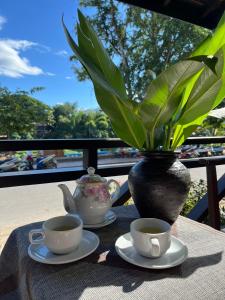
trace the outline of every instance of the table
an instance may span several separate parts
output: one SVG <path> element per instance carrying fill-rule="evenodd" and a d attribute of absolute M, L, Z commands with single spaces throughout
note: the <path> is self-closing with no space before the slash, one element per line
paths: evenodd
<path fill-rule="evenodd" d="M 116 222 L 104 228 L 94 231 L 99 235 L 101 243 L 98 249 L 88 257 L 74 263 L 56 266 L 40 264 L 30 259 L 27 253 L 28 242 L 28 233 L 30 229 L 41 227 L 41 223 L 34 223 L 16 229 L 10 235 L 1 255 L 0 262 L 0 299 L 8 300 L 19 299 L 52 300 L 82 299 L 89 300 L 101 299 L 107 300 L 114 299 L 139 299 L 143 300 L 156 299 L 189 299 L 193 300 L 198 299 L 225 299 L 225 260 L 223 251 L 225 247 L 225 234 L 207 226 L 180 216 L 173 227 L 173 233 L 187 244 L 189 251 L 189 257 L 182 265 L 166 270 L 149 270 L 134 266 L 122 260 L 116 253 L 114 244 L 118 236 L 129 231 L 129 223 L 138 216 L 136 209 L 132 206 L 113 208 L 118 217 Z"/>

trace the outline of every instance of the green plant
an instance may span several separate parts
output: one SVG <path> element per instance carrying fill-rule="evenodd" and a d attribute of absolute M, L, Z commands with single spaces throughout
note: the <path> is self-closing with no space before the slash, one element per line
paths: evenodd
<path fill-rule="evenodd" d="M 195 207 L 198 202 L 207 192 L 207 184 L 205 180 L 200 179 L 199 181 L 193 181 L 192 180 L 190 189 L 187 200 L 186 201 L 182 210 L 181 215 L 186 216 L 190 213 L 191 210 Z M 223 228 L 225 225 L 225 212 L 224 199 L 222 199 L 222 204 L 220 204 L 220 223 Z M 208 214 L 204 219 L 203 221 L 205 224 L 209 224 L 209 221 Z"/>
<path fill-rule="evenodd" d="M 165 70 L 154 80 L 150 83 L 143 101 L 136 101 L 129 99 L 121 72 L 111 60 L 90 24 L 81 12 L 78 10 L 79 23 L 77 24 L 78 46 L 73 39 L 63 22 L 64 29 L 69 45 L 88 73 L 93 83 L 96 97 L 101 109 L 110 117 L 114 131 L 120 138 L 133 147 L 150 151 L 159 150 L 168 151 L 175 150 L 195 130 L 197 126 L 201 125 L 207 114 L 221 102 L 225 96 L 225 71 L 224 56 L 225 48 L 224 44 L 225 32 L 225 15 L 223 16 L 214 33 L 205 40 L 192 54 L 188 59 L 180 61 Z"/>
<path fill-rule="evenodd" d="M 190 190 L 186 201 L 182 210 L 181 215 L 186 216 L 187 216 L 190 211 L 194 208 L 197 203 L 207 192 L 207 186 L 206 181 L 202 180 L 196 181 L 192 181 L 191 184 Z"/>
<path fill-rule="evenodd" d="M 225 207 L 223 206 L 221 206 L 220 211 L 220 220 L 221 226 L 223 226 L 224 228 L 225 224 Z"/>
<path fill-rule="evenodd" d="M 157 75 L 169 66 L 186 57 L 190 54 L 202 40 L 207 37 L 209 30 L 200 27 L 193 24 L 188 23 L 138 7 L 124 4 L 117 0 L 94 0 L 79 0 L 80 7 L 84 7 L 88 14 L 87 18 L 98 34 L 111 57 L 116 57 L 116 63 L 123 75 L 128 96 L 131 99 L 136 99 L 140 101 L 144 98 L 146 89 L 150 82 Z M 88 75 L 84 68 L 77 64 L 77 60 L 75 56 L 71 56 L 70 59 L 75 62 L 73 66 L 77 79 L 81 81 L 88 79 Z"/>

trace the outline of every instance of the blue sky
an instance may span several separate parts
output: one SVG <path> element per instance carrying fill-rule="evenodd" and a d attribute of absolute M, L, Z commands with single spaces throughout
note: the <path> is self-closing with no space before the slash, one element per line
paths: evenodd
<path fill-rule="evenodd" d="M 62 28 L 61 21 L 61 17 L 63 13 L 68 29 L 72 30 L 76 21 L 76 13 L 79 0 L 15 0 L 1 0 L 0 13 L 0 85 L 8 88 L 12 91 L 17 89 L 28 90 L 35 86 L 44 86 L 45 90 L 36 94 L 35 97 L 50 105 L 66 102 L 77 102 L 79 108 L 94 108 L 98 107 L 90 81 L 78 82 L 71 68 L 71 62 L 69 62 L 69 57 L 72 53 L 66 41 Z M 87 14 L 91 12 L 86 9 L 82 11 Z"/>

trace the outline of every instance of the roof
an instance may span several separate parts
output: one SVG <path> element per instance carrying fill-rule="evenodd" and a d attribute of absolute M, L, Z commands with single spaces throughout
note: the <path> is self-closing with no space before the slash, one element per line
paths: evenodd
<path fill-rule="evenodd" d="M 119 1 L 137 6 L 160 13 L 166 15 L 180 19 L 197 25 L 211 29 L 214 29 L 218 23 L 225 9 L 225 0 L 119 0 Z"/>

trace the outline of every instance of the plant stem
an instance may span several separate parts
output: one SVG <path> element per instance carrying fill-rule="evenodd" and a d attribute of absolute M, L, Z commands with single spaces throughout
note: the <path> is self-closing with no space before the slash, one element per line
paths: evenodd
<path fill-rule="evenodd" d="M 148 151 L 149 145 L 148 132 L 146 129 L 146 135 L 145 133 L 146 137 L 146 148 Z"/>
<path fill-rule="evenodd" d="M 176 139 L 173 139 L 172 148 L 172 150 L 176 150 L 174 149 L 176 148 L 179 141 L 181 137 L 179 136 L 182 129 L 182 127 L 180 127 L 177 136 L 176 134 Z M 178 140 L 177 138 L 178 136 Z"/>
<path fill-rule="evenodd" d="M 152 127 L 152 131 L 151 129 L 149 136 L 150 146 L 150 150 L 154 150 L 154 130 Z"/>
<path fill-rule="evenodd" d="M 150 134 L 148 130 L 146 130 L 146 148 L 147 150 L 151 150 L 152 146 L 151 143 Z"/>
<path fill-rule="evenodd" d="M 166 150 L 170 150 L 171 147 L 170 142 L 171 141 L 172 129 L 170 125 L 168 125 L 167 131 L 167 135 L 166 140 L 164 145 L 164 149 Z"/>

